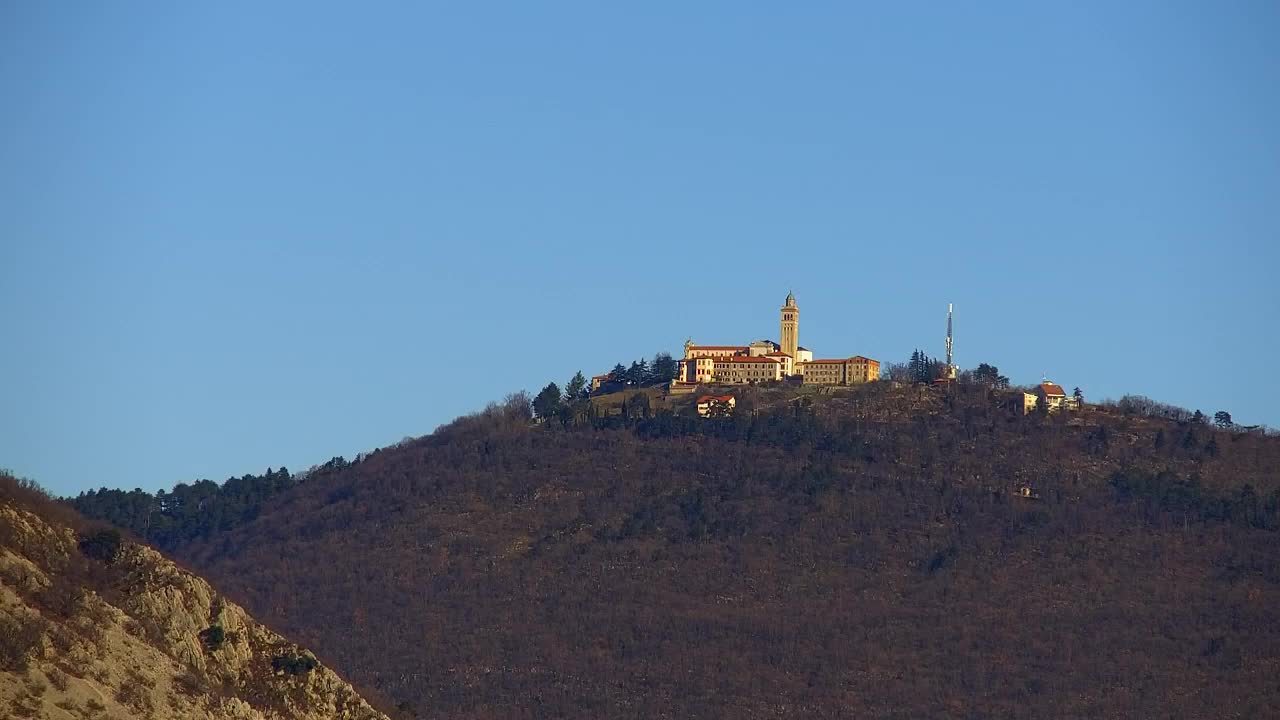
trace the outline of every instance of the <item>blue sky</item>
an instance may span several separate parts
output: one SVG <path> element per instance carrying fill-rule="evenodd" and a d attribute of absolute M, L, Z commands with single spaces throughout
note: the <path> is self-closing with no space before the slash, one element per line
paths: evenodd
<path fill-rule="evenodd" d="M 958 364 L 995 363 L 1017 383 L 1048 376 L 1095 399 L 1137 393 L 1253 423 L 1280 425 L 1276 331 L 1280 299 L 1280 6 L 1270 2 L 982 3 L 978 5 L 651 3 L 630 10 L 599 3 L 12 3 L 0 8 L 0 464 L 64 494 L 101 486 L 156 488 L 287 465 L 293 470 L 422 434 L 505 393 L 679 347 L 686 336 L 713 344 L 776 336 L 778 308 L 791 287 L 801 305 L 801 342 L 821 355 L 905 360 L 915 346 L 941 355 L 946 303 L 956 303 Z"/>

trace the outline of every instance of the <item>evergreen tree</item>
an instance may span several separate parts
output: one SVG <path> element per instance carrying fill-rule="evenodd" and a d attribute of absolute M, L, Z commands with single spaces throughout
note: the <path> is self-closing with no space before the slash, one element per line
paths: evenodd
<path fill-rule="evenodd" d="M 977 368 L 973 371 L 973 377 L 976 382 L 991 387 L 999 387 L 1001 376 L 997 367 L 986 363 L 980 363 Z"/>
<path fill-rule="evenodd" d="M 622 364 L 618 362 L 610 372 L 608 377 L 610 382 L 621 383 L 625 383 L 627 380 L 627 368 Z"/>
<path fill-rule="evenodd" d="M 1229 428 L 1233 425 L 1232 417 L 1228 411 L 1219 411 L 1215 413 L 1214 420 L 1215 424 L 1224 429 Z"/>
<path fill-rule="evenodd" d="M 1078 407 L 1083 407 L 1084 401 L 1083 393 L 1079 387 L 1075 387 L 1073 391 L 1073 397 Z"/>
<path fill-rule="evenodd" d="M 578 371 L 565 386 L 564 395 L 565 402 L 575 402 L 583 397 L 587 387 L 587 380 L 581 371 Z"/>
<path fill-rule="evenodd" d="M 913 352 L 908 366 L 911 378 L 914 382 L 925 383 L 931 382 L 939 376 L 938 371 L 942 364 L 918 349 Z"/>
<path fill-rule="evenodd" d="M 920 350 L 916 349 L 913 352 L 908 363 L 908 370 L 912 381 L 919 382 L 925 374 L 924 367 L 926 361 L 923 354 Z"/>
<path fill-rule="evenodd" d="M 554 415 L 561 402 L 561 392 L 556 383 L 551 382 L 536 396 L 533 402 L 533 408 L 536 415 L 542 419 L 547 419 Z"/>
<path fill-rule="evenodd" d="M 947 367 L 944 361 L 934 358 L 930 358 L 928 366 L 928 370 L 926 382 L 931 382 L 935 380 L 947 377 Z"/>
<path fill-rule="evenodd" d="M 678 372 L 678 364 L 669 353 L 661 352 L 654 356 L 650 369 L 653 383 L 667 383 L 676 377 Z"/>
<path fill-rule="evenodd" d="M 640 385 L 644 385 L 648 384 L 650 371 L 647 361 L 643 358 L 633 362 L 628 372 L 628 381 L 633 384 Z"/>

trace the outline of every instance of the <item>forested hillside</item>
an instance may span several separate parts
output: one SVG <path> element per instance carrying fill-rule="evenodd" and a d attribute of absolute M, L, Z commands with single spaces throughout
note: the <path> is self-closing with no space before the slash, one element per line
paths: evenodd
<path fill-rule="evenodd" d="M 315 649 L 322 660 L 423 718 L 660 717 L 1256 717 L 1271 713 L 1280 690 L 1280 438 L 1105 410 L 1022 416 L 983 387 L 921 388 L 880 384 L 800 400 L 782 391 L 745 391 L 735 418 L 703 419 L 645 411 L 604 418 L 588 410 L 533 424 L 524 399 L 457 421 L 428 437 L 323 467 L 273 492 L 235 522 L 165 540 L 177 557 L 211 577 L 238 602 Z"/>

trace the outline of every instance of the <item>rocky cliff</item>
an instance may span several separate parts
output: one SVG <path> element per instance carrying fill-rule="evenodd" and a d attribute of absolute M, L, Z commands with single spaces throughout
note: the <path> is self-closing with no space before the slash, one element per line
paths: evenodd
<path fill-rule="evenodd" d="M 51 504 L 24 502 L 12 493 L 0 492 L 0 718 L 237 718 L 339 718 L 357 720 L 386 718 L 344 681 L 305 650 L 254 621 L 242 608 L 220 597 L 208 583 L 146 547 L 122 541 L 113 531 L 71 528 L 77 519 Z"/>

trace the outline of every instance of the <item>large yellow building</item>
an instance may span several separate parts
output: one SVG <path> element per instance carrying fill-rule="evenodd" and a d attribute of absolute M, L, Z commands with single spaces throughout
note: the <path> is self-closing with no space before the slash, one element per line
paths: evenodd
<path fill-rule="evenodd" d="M 746 346 L 726 345 L 697 345 L 690 339 L 686 341 L 684 357 L 680 364 L 677 380 L 684 383 L 702 383 L 715 381 L 715 360 L 740 356 L 770 358 L 778 364 L 779 378 L 797 374 L 797 363 L 812 360 L 812 352 L 798 345 L 798 319 L 799 311 L 793 294 L 789 293 L 781 310 L 780 333 L 781 343 L 761 339 Z M 737 361 L 733 368 L 723 367 L 722 371 L 738 378 L 741 361 Z M 742 372 L 759 372 L 759 368 L 753 368 Z"/>
<path fill-rule="evenodd" d="M 846 359 L 819 359 L 800 363 L 799 366 L 804 384 L 829 385 L 852 385 L 879 380 L 880 362 L 861 356 L 854 356 Z"/>
<path fill-rule="evenodd" d="M 763 356 L 753 357 L 745 355 L 723 358 L 714 359 L 713 382 L 731 384 L 746 384 L 782 380 L 781 364 L 777 359 Z"/>
<path fill-rule="evenodd" d="M 798 364 L 805 384 L 830 385 L 844 385 L 844 360 L 818 359 Z"/>
<path fill-rule="evenodd" d="M 677 381 L 683 383 L 736 383 L 778 380 L 790 376 L 803 376 L 805 384 L 847 385 L 873 381 L 879 378 L 879 362 L 860 356 L 837 360 L 814 360 L 813 353 L 798 344 L 799 309 L 793 293 L 788 293 L 780 312 L 780 342 L 760 340 L 745 346 L 727 345 L 697 345 L 690 339 L 686 341 L 684 357 L 679 366 Z"/>
<path fill-rule="evenodd" d="M 680 363 L 677 381 L 688 383 L 709 383 L 714 381 L 715 361 L 718 359 L 748 354 L 748 346 L 696 346 L 691 339 L 685 342 L 685 357 Z"/>
<path fill-rule="evenodd" d="M 880 374 L 880 362 L 863 356 L 852 356 L 846 363 L 846 384 L 857 384 L 879 380 Z"/>

